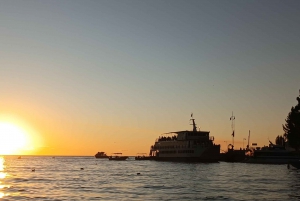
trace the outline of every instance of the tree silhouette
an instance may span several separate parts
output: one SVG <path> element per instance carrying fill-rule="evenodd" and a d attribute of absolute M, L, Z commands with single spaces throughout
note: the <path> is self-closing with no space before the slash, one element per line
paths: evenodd
<path fill-rule="evenodd" d="M 285 146 L 285 140 L 284 136 L 280 136 L 278 135 L 275 140 L 276 145 L 278 145 Z"/>
<path fill-rule="evenodd" d="M 288 141 L 289 146 L 296 149 L 296 151 L 299 151 L 300 145 L 300 97 L 297 97 L 298 104 L 294 107 L 292 107 L 290 112 L 285 120 L 286 122 L 284 126 L 283 124 L 284 136 Z"/>

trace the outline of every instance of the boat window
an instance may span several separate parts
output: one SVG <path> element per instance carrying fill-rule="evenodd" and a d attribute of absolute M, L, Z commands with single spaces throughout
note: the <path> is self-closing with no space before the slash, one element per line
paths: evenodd
<path fill-rule="evenodd" d="M 171 150 L 173 151 L 162 151 L 159 153 L 164 154 L 173 154 L 177 153 L 176 150 Z"/>
<path fill-rule="evenodd" d="M 194 150 L 178 150 L 178 153 L 194 153 Z"/>

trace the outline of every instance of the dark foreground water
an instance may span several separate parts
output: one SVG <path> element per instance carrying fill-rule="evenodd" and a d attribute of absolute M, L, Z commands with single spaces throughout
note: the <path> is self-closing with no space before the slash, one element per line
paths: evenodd
<path fill-rule="evenodd" d="M 106 159 L 96 159 L 92 157 L 27 157 L 23 156 L 20 160 L 15 157 L 11 156 L 0 159 L 0 200 L 173 200 L 293 200 L 300 200 L 300 171 L 293 169 L 288 170 L 286 165 L 267 165 L 232 163 L 227 163 L 223 162 L 210 164 L 161 162 L 149 161 L 135 161 L 133 158 L 127 161 L 110 161 Z M 34 167 L 35 171 L 31 171 Z"/>

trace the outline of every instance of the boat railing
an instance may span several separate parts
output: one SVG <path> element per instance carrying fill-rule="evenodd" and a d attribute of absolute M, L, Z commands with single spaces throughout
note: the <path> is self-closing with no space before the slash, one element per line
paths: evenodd
<path fill-rule="evenodd" d="M 177 136 L 173 135 L 174 136 L 169 137 L 171 136 L 165 137 L 166 136 L 159 137 L 157 140 L 156 138 L 157 141 L 155 142 L 166 141 L 176 141 L 177 140 Z"/>

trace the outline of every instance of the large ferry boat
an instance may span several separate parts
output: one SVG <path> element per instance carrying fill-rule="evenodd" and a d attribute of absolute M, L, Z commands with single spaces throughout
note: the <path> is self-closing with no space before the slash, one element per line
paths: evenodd
<path fill-rule="evenodd" d="M 208 131 L 198 131 L 195 121 L 192 113 L 190 121 L 192 121 L 193 129 L 192 131 L 180 131 L 165 133 L 167 135 L 173 135 L 170 137 L 162 136 L 156 139 L 155 143 L 150 149 L 150 153 L 151 159 L 155 160 L 170 161 L 175 161 L 198 162 L 218 162 L 220 155 L 220 145 L 214 144 L 214 136 L 209 136 L 210 132 Z"/>

